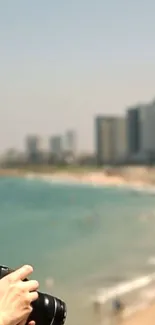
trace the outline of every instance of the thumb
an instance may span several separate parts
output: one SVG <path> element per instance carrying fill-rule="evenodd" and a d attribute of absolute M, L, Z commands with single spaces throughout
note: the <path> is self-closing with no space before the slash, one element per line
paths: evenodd
<path fill-rule="evenodd" d="M 30 325 L 35 325 L 35 321 L 31 321 L 27 324 Z"/>
<path fill-rule="evenodd" d="M 27 319 L 22 321 L 17 325 L 25 325 L 27 323 Z M 35 321 L 30 321 L 29 320 L 28 325 L 35 325 Z"/>

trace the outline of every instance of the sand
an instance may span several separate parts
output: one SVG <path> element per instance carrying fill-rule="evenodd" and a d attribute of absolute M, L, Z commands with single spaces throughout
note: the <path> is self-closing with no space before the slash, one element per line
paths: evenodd
<path fill-rule="evenodd" d="M 123 322 L 123 325 L 154 325 L 155 323 L 155 304 L 148 307 L 144 310 L 140 311 L 136 313 L 129 319 Z"/>
<path fill-rule="evenodd" d="M 0 169 L 0 177 L 6 176 L 19 177 L 38 178 L 46 180 L 60 181 L 65 182 L 75 182 L 84 184 L 90 184 L 94 186 L 100 185 L 107 186 L 120 186 L 124 185 L 133 187 L 143 188 L 149 186 L 155 186 L 155 168 L 150 169 L 146 167 L 130 167 L 126 167 L 112 168 L 96 170 L 94 171 L 89 169 L 85 170 L 79 168 L 77 169 L 71 168 L 67 170 L 63 169 L 54 170 L 50 169 L 40 168 L 37 172 L 37 168 L 34 173 L 34 171 L 23 169 Z"/>

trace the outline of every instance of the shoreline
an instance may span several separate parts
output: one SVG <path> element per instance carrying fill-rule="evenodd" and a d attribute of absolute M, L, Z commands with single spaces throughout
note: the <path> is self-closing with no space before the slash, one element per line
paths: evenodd
<path fill-rule="evenodd" d="M 99 289 L 95 296 L 92 296 L 91 300 L 90 300 L 93 305 L 98 305 L 102 313 L 104 309 L 103 316 L 104 321 L 105 311 L 108 310 L 108 306 L 112 301 L 115 297 L 119 297 L 122 302 L 125 303 L 125 308 L 121 314 L 122 322 L 124 324 L 128 324 L 128 322 L 132 325 L 132 319 L 135 319 L 135 317 L 149 308 L 154 303 L 155 295 L 154 283 L 155 279 L 155 273 L 150 273 L 150 274 L 138 277 L 129 281 L 122 283 L 110 288 L 106 291 L 105 289 Z M 136 293 L 140 292 L 141 290 L 142 295 L 141 299 L 137 300 L 133 297 L 136 297 Z M 107 311 L 107 319 L 111 319 L 111 315 Z M 132 295 L 132 304 L 131 301 L 129 295 Z"/>
<path fill-rule="evenodd" d="M 135 167 L 131 167 L 123 168 L 123 167 L 118 170 L 112 169 L 112 173 L 108 174 L 104 168 L 102 171 L 98 170 L 80 170 L 76 171 L 72 170 L 54 170 L 50 172 L 43 169 L 36 171 L 32 170 L 20 169 L 0 169 L 0 178 L 7 177 L 19 177 L 29 179 L 31 180 L 36 179 L 45 181 L 50 182 L 55 182 L 86 185 L 91 185 L 94 187 L 115 186 L 119 188 L 123 187 L 129 189 L 138 191 L 155 192 L 155 184 L 154 179 L 155 175 L 155 171 L 153 168 L 153 172 L 148 172 L 147 168 Z"/>

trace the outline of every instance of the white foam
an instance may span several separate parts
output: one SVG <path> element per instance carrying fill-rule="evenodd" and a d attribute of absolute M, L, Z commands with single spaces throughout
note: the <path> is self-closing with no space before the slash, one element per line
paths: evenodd
<path fill-rule="evenodd" d="M 131 281 L 126 282 L 112 288 L 104 289 L 99 290 L 96 296 L 91 298 L 91 300 L 95 302 L 100 302 L 98 303 L 103 304 L 105 303 L 109 300 L 113 298 L 118 295 L 120 296 L 133 291 L 137 289 L 139 289 L 148 285 L 153 281 L 155 280 L 155 273 L 152 274 L 147 276 L 144 276 Z"/>
<path fill-rule="evenodd" d="M 32 173 L 27 173 L 29 174 L 25 175 L 25 178 L 28 180 L 34 180 L 35 179 L 35 175 Z"/>
<path fill-rule="evenodd" d="M 130 188 L 133 192 L 146 193 L 151 194 L 155 194 L 155 187 L 153 186 L 135 186 L 137 185 L 133 186 L 131 184 Z"/>
<path fill-rule="evenodd" d="M 125 189 L 128 191 L 140 193 L 146 193 L 150 194 L 155 195 L 155 186 L 143 184 L 135 184 L 123 183 L 119 184 L 103 183 L 102 184 L 97 182 L 91 181 L 86 181 L 85 179 L 81 179 L 69 177 L 68 178 L 67 174 L 65 178 L 63 175 L 62 179 L 60 175 L 56 176 L 55 174 L 43 174 L 45 173 L 36 174 L 32 172 L 24 176 L 27 180 L 39 180 L 44 181 L 48 183 L 50 183 L 59 184 L 57 183 L 68 185 L 73 185 L 71 184 L 78 185 L 93 186 L 97 188 L 109 188 L 111 187 L 119 189 Z"/>
<path fill-rule="evenodd" d="M 70 185 L 74 184 L 75 185 L 79 185 L 94 186 L 98 188 L 107 188 L 111 187 L 119 189 L 126 189 L 127 191 L 129 190 L 134 193 L 134 192 L 141 193 L 146 193 L 150 194 L 155 195 L 155 187 L 150 185 L 150 186 L 145 185 L 123 184 L 105 184 L 107 183 L 100 184 L 89 181 L 88 181 L 81 179 L 71 178 L 67 176 L 62 178 L 59 176 L 55 177 L 57 176 L 50 174 L 40 174 L 30 173 L 25 176 L 25 178 L 28 180 L 39 180 L 44 181 L 48 183 L 52 183 L 56 184 L 60 183 L 61 184 Z"/>

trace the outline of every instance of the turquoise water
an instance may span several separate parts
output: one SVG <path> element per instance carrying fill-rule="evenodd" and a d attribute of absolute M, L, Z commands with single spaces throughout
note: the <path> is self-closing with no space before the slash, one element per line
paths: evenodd
<path fill-rule="evenodd" d="M 35 269 L 35 276 L 39 279 L 42 290 L 46 290 L 45 279 L 50 277 L 54 278 L 53 294 L 58 295 L 66 300 L 68 304 L 68 319 L 67 324 L 90 324 L 92 319 L 87 309 L 89 297 L 98 287 L 111 287 L 117 284 L 154 271 L 154 266 L 148 265 L 149 258 L 155 255 L 155 197 L 145 193 L 135 193 L 126 189 L 106 188 L 99 188 L 86 185 L 58 184 L 37 180 L 0 178 L 0 248 L 1 264 L 6 264 L 12 267 L 16 267 L 24 263 L 31 263 Z M 146 215 L 150 215 L 149 221 L 142 218 Z"/>

